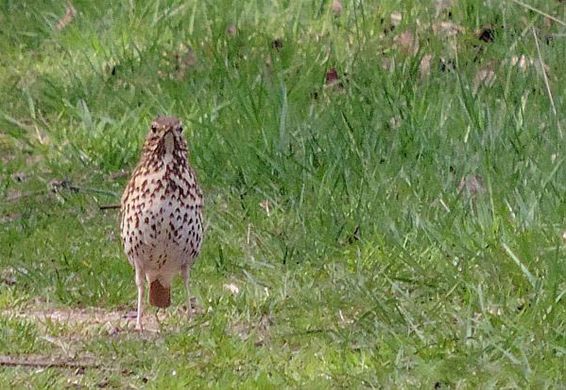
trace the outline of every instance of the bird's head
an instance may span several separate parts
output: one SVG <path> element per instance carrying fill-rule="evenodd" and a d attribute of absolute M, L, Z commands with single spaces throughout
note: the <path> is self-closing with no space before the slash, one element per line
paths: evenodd
<path fill-rule="evenodd" d="M 183 157 L 186 156 L 187 146 L 182 134 L 183 128 L 181 122 L 176 117 L 168 116 L 159 116 L 152 121 L 144 146 L 144 156 L 147 158 L 151 156 L 153 158 L 163 159 L 167 156 L 175 157 L 179 156 Z"/>

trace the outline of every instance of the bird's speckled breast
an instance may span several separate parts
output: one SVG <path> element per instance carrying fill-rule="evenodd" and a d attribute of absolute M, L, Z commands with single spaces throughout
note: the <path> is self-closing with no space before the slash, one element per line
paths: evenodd
<path fill-rule="evenodd" d="M 124 194 L 121 226 L 122 238 L 129 261 L 133 264 L 137 263 L 142 266 L 148 279 L 152 280 L 164 274 L 173 274 L 179 271 L 181 265 L 188 263 L 190 265 L 199 253 L 203 234 L 202 211 L 202 195 L 194 176 L 187 164 L 176 164 L 174 160 L 168 161 L 162 160 L 151 165 L 139 166 Z"/>

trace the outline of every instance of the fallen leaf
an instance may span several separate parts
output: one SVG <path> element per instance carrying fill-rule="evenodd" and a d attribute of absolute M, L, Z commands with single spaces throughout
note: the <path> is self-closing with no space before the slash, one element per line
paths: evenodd
<path fill-rule="evenodd" d="M 123 329 L 119 327 L 115 326 L 111 326 L 108 330 L 108 335 L 111 336 L 116 336 L 124 331 L 123 330 Z"/>
<path fill-rule="evenodd" d="M 487 312 L 493 316 L 500 316 L 503 314 L 503 310 L 498 305 L 490 304 L 487 308 Z"/>
<path fill-rule="evenodd" d="M 27 174 L 23 172 L 16 172 L 11 175 L 11 177 L 14 181 L 19 182 L 24 182 L 26 179 L 27 181 Z"/>
<path fill-rule="evenodd" d="M 554 21 L 551 19 L 547 17 L 546 17 L 544 18 L 543 19 L 543 23 L 545 28 L 550 28 L 554 25 Z"/>
<path fill-rule="evenodd" d="M 431 65 L 433 57 L 431 54 L 425 54 L 421 59 L 419 66 L 419 74 L 421 79 L 423 79 L 429 76 L 431 72 Z"/>
<path fill-rule="evenodd" d="M 189 47 L 182 46 L 177 53 L 175 53 L 176 64 L 175 67 L 175 77 L 180 80 L 184 78 L 188 71 L 192 68 L 197 64 L 197 58 L 195 53 L 193 49 Z"/>
<path fill-rule="evenodd" d="M 528 58 L 524 55 L 519 55 L 521 56 L 512 56 L 510 62 L 511 66 L 516 66 L 523 72 L 527 70 L 530 65 L 533 65 L 534 61 L 533 60 Z"/>
<path fill-rule="evenodd" d="M 448 21 L 440 21 L 432 25 L 433 32 L 440 37 L 445 38 L 452 37 L 464 31 L 464 28 L 452 22 Z"/>
<path fill-rule="evenodd" d="M 12 222 L 21 218 L 21 214 L 13 212 L 11 212 L 0 216 L 0 223 L 7 223 Z"/>
<path fill-rule="evenodd" d="M 436 17 L 438 17 L 443 11 L 448 9 L 451 8 L 452 4 L 452 0 L 436 0 L 434 4 L 435 9 L 436 13 Z"/>
<path fill-rule="evenodd" d="M 343 10 L 343 7 L 340 1 L 338 0 L 333 0 L 331 4 L 331 9 L 334 13 L 337 16 L 341 14 Z"/>
<path fill-rule="evenodd" d="M 340 89 L 344 88 L 344 85 L 339 76 L 337 71 L 334 67 L 329 69 L 326 73 L 325 78 L 325 86 Z"/>
<path fill-rule="evenodd" d="M 550 67 L 544 62 L 541 68 L 541 62 L 528 57 L 524 55 L 518 56 L 512 56 L 508 63 L 512 66 L 516 66 L 520 71 L 525 72 L 531 67 L 535 67 L 539 72 L 544 71 L 548 75 L 550 71 Z"/>
<path fill-rule="evenodd" d="M 8 201 L 14 201 L 19 199 L 23 196 L 24 196 L 22 192 L 18 190 L 12 189 L 7 190 L 6 199 Z"/>
<path fill-rule="evenodd" d="M 461 180 L 458 186 L 458 193 L 462 193 L 464 190 L 468 194 L 474 196 L 481 193 L 486 192 L 483 183 L 483 179 L 478 175 L 465 175 Z"/>
<path fill-rule="evenodd" d="M 264 332 L 268 330 L 270 326 L 272 326 L 274 323 L 272 316 L 264 313 L 261 317 L 258 323 L 258 328 L 259 330 Z"/>
<path fill-rule="evenodd" d="M 479 69 L 474 78 L 472 85 L 474 93 L 478 91 L 481 86 L 491 87 L 495 81 L 496 77 L 495 71 L 489 65 Z"/>
<path fill-rule="evenodd" d="M 382 57 L 381 62 L 381 66 L 383 70 L 388 71 L 388 72 L 393 70 L 395 65 L 394 61 L 390 58 L 386 57 Z"/>
<path fill-rule="evenodd" d="M 419 44 L 417 39 L 411 31 L 406 31 L 394 38 L 394 42 L 398 45 L 401 50 L 407 54 L 411 54 L 412 55 L 416 54 L 419 48 Z"/>
<path fill-rule="evenodd" d="M 16 284 L 16 278 L 14 270 L 11 267 L 0 273 L 0 284 L 4 284 L 8 286 L 12 286 Z"/>
<path fill-rule="evenodd" d="M 399 11 L 395 11 L 391 13 L 390 17 L 392 26 L 395 27 L 399 26 L 402 20 L 402 15 Z"/>
<path fill-rule="evenodd" d="M 399 128 L 401 124 L 401 117 L 398 115 L 395 116 L 390 118 L 388 122 L 390 129 L 392 129 L 394 130 Z"/>
<path fill-rule="evenodd" d="M 236 36 L 237 32 L 237 28 L 234 24 L 230 24 L 227 28 L 226 30 L 226 34 L 230 37 L 232 37 Z"/>
<path fill-rule="evenodd" d="M 334 84 L 339 81 L 339 79 L 337 71 L 335 68 L 331 68 L 326 72 L 325 81 L 326 81 L 326 85 L 330 85 Z"/>
<path fill-rule="evenodd" d="M 240 290 L 238 286 L 232 283 L 228 283 L 230 284 L 224 284 L 223 287 L 226 290 L 235 295 L 239 294 Z"/>
<path fill-rule="evenodd" d="M 76 10 L 73 6 L 71 2 L 69 1 L 66 6 L 64 15 L 57 23 L 55 27 L 55 29 L 59 31 L 63 29 L 67 26 L 72 22 L 76 15 Z"/>

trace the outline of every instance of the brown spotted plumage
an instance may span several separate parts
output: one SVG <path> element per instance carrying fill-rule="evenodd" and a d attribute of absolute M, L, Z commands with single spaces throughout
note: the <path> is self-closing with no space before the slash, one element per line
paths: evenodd
<path fill-rule="evenodd" d="M 142 331 L 143 300 L 146 279 L 150 286 L 149 295 L 150 304 L 159 307 L 169 307 L 171 300 L 170 286 L 174 276 L 181 272 L 183 277 L 187 294 L 187 309 L 190 317 L 191 305 L 188 286 L 190 268 L 199 254 L 203 236 L 202 210 L 203 198 L 194 173 L 187 160 L 187 145 L 182 135 L 182 126 L 176 117 L 158 117 L 152 123 L 144 145 L 141 158 L 123 194 L 121 202 L 121 236 L 128 259 L 134 268 L 138 295 L 136 327 Z"/>

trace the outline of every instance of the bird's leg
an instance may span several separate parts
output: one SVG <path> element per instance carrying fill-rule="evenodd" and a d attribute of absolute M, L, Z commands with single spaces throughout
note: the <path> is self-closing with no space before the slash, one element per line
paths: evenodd
<path fill-rule="evenodd" d="M 137 297 L 137 311 L 136 326 L 136 330 L 143 332 L 142 318 L 143 314 L 143 301 L 145 290 L 145 282 L 143 272 L 140 266 L 135 265 L 135 281 L 136 283 L 138 296 Z"/>
<path fill-rule="evenodd" d="M 191 299 L 190 295 L 189 286 L 189 282 L 190 270 L 188 264 L 184 264 L 181 268 L 181 271 L 183 279 L 187 297 L 187 304 L 186 302 L 187 310 L 187 315 L 189 320 L 191 319 L 192 315 Z"/>

